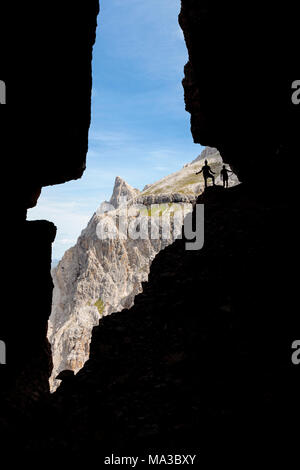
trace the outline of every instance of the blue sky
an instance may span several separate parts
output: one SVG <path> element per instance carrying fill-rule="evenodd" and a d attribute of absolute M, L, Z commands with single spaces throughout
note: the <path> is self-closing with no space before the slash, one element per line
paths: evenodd
<path fill-rule="evenodd" d="M 53 221 L 58 227 L 57 237 L 53 247 L 53 259 L 60 259 L 66 250 L 76 243 L 76 239 L 102 201 L 110 198 L 116 175 L 120 176 L 133 186 L 142 189 L 145 185 L 156 181 L 168 174 L 177 171 L 186 163 L 194 159 L 201 151 L 201 147 L 193 143 L 190 131 L 189 114 L 185 111 L 182 84 L 183 68 L 187 60 L 187 52 L 182 33 L 178 23 L 178 16 L 181 0 L 102 0 L 100 14 L 98 20 L 97 39 L 93 54 L 93 80 L 92 123 L 89 136 L 89 150 L 87 160 L 87 169 L 82 179 L 56 186 L 44 188 L 36 208 L 29 211 L 28 220 L 45 219 Z"/>

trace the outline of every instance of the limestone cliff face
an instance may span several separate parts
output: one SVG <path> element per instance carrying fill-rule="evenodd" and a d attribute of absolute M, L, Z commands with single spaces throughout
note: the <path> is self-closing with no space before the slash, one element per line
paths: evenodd
<path fill-rule="evenodd" d="M 133 188 L 126 182 L 121 178 L 118 175 L 115 180 L 114 190 L 109 203 L 115 208 L 117 209 L 119 207 L 123 200 L 124 197 L 128 200 L 134 199 L 140 192 L 138 189 Z"/>
<path fill-rule="evenodd" d="M 53 272 L 54 288 L 53 308 L 49 323 L 49 338 L 52 345 L 54 368 L 51 382 L 52 386 L 56 384 L 53 380 L 61 370 L 70 369 L 76 372 L 82 367 L 89 355 L 89 345 L 93 327 L 98 324 L 100 319 L 114 311 L 119 311 L 132 305 L 135 295 L 141 291 L 141 283 L 147 279 L 150 264 L 154 257 L 170 241 L 156 240 L 122 240 L 118 238 L 114 240 L 99 240 L 96 231 L 101 217 L 95 214 L 88 225 L 79 238 L 76 246 L 67 251 L 58 266 Z"/>
<path fill-rule="evenodd" d="M 147 455 L 149 447 L 157 453 L 162 449 L 194 449 L 198 452 L 200 441 L 201 455 L 210 464 L 217 448 L 232 459 L 238 447 L 251 453 L 253 449 L 253 428 L 258 450 L 256 455 L 260 457 L 264 453 L 268 462 L 275 443 L 283 442 L 288 430 L 296 449 L 298 436 L 282 426 L 282 421 L 292 424 L 299 411 L 299 371 L 290 360 L 290 339 L 299 329 L 299 315 L 292 306 L 296 293 L 294 272 L 289 269 L 295 246 L 289 242 L 293 222 L 281 193 L 256 193 L 252 187 L 242 184 L 227 190 L 219 187 L 209 188 L 197 200 L 205 205 L 205 243 L 203 249 L 190 252 L 185 250 L 185 240 L 177 240 L 158 254 L 152 264 L 148 280 L 131 309 L 105 317 L 93 331 L 89 361 L 75 377 L 65 376 L 61 387 L 53 397 L 58 417 L 57 421 L 68 456 L 79 449 L 83 456 L 95 449 L 95 457 L 99 459 L 99 454 L 109 455 L 108 450 L 125 456 L 126 449 L 134 449 L 137 455 Z M 59 441 L 53 433 L 45 439 L 48 452 L 55 447 L 53 440 Z M 283 218 L 282 224 L 278 224 L 278 209 Z"/>
<path fill-rule="evenodd" d="M 133 305 L 135 296 L 142 291 L 142 282 L 147 281 L 151 263 L 157 253 L 174 241 L 177 235 L 181 234 L 182 219 L 177 231 L 173 221 L 170 227 L 169 235 L 164 235 L 162 229 L 162 218 L 168 214 L 171 203 L 177 203 L 176 208 L 187 212 L 192 209 L 192 204 L 203 189 L 202 179 L 194 174 L 201 166 L 201 160 L 187 165 L 181 170 L 147 187 L 143 192 L 134 189 L 119 177 L 116 178 L 113 193 L 109 203 L 102 203 L 98 211 L 94 214 L 85 230 L 81 234 L 76 245 L 67 251 L 57 267 L 53 269 L 54 292 L 52 313 L 50 318 L 48 336 L 52 346 L 54 368 L 51 379 L 51 389 L 55 389 L 59 383 L 56 378 L 60 371 L 68 369 L 76 372 L 81 369 L 88 357 L 92 330 L 103 316 L 129 308 Z M 116 222 L 120 220 L 126 211 L 128 225 L 132 228 L 137 219 L 136 206 L 143 204 L 142 217 L 151 234 L 151 223 L 158 225 L 158 235 L 154 238 L 138 238 L 126 237 Z M 215 169 L 221 166 L 222 160 L 219 153 L 215 152 L 209 156 L 210 166 Z M 112 230 L 112 238 L 103 238 L 102 228 Z M 231 184 L 236 183 L 233 176 Z"/>

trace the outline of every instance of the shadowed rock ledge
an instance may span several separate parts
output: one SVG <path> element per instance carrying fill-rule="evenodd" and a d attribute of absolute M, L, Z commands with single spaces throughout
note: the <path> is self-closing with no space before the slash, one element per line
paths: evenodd
<path fill-rule="evenodd" d="M 234 170 L 241 182 L 261 182 L 264 174 L 274 173 L 273 178 L 277 177 L 277 167 L 283 160 L 299 154 L 299 145 L 298 132 L 300 107 L 294 106 L 291 101 L 293 77 L 297 24 L 295 12 L 296 2 L 272 4 L 255 1 L 243 6 L 235 2 L 219 2 L 215 0 L 181 0 L 182 6 L 179 21 L 184 33 L 189 55 L 189 61 L 185 68 L 184 82 L 186 110 L 191 113 L 191 129 L 194 141 L 203 145 L 218 148 L 223 158 Z"/>
<path fill-rule="evenodd" d="M 205 247 L 199 251 L 185 251 L 185 240 L 179 240 L 159 253 L 152 264 L 149 280 L 132 308 L 105 318 L 93 332 L 90 360 L 76 376 L 66 375 L 60 388 L 52 397 L 46 414 L 41 419 L 49 424 L 45 435 L 31 436 L 31 446 L 51 452 L 56 449 L 72 451 L 72 455 L 91 455 L 95 450 L 99 459 L 110 452 L 137 455 L 152 451 L 171 449 L 199 452 L 205 460 L 215 449 L 235 456 L 236 446 L 248 453 L 255 446 L 254 454 L 262 451 L 266 458 L 271 446 L 283 439 L 287 431 L 281 424 L 298 416 L 299 373 L 290 360 L 290 342 L 299 327 L 299 319 L 293 309 L 295 281 L 288 267 L 293 248 L 287 244 L 287 233 L 292 223 L 287 201 L 262 190 L 255 194 L 245 184 L 227 190 L 217 187 L 208 189 L 197 201 L 205 204 Z M 282 225 L 278 227 L 278 210 L 283 214 Z M 283 243 L 286 248 L 284 253 L 277 248 Z M 289 433 L 291 447 L 293 435 Z"/>

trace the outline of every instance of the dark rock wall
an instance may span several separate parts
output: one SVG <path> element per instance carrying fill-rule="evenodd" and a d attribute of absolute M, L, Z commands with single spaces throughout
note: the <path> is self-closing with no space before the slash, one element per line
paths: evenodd
<path fill-rule="evenodd" d="M 7 104 L 0 107 L 0 127 L 2 210 L 2 302 L 0 320 L 0 339 L 6 343 L 7 355 L 7 364 L 0 367 L 1 412 L 10 405 L 24 410 L 26 406 L 49 393 L 48 379 L 52 366 L 50 347 L 46 338 L 48 318 L 51 312 L 52 280 L 50 275 L 51 259 L 51 245 L 54 239 L 56 228 L 47 221 L 26 222 L 26 210 L 36 205 L 42 187 L 61 183 L 81 177 L 85 168 L 90 118 L 92 78 L 91 63 L 99 5 L 97 0 L 81 1 L 53 1 L 49 3 L 15 2 L 4 2 L 1 6 L 1 52 L 0 79 L 5 81 L 7 92 Z"/>
<path fill-rule="evenodd" d="M 90 108 L 92 77 L 91 70 L 92 47 L 95 40 L 96 24 L 99 7 L 99 0 L 75 1 L 67 0 L 63 2 L 55 0 L 50 4 L 21 2 L 7 7 L 2 16 L 3 25 L 8 27 L 1 31 L 5 46 L 1 66 L 7 86 L 7 103 L 1 129 L 1 142 L 9 152 L 5 159 L 6 174 L 13 180 L 15 196 L 19 206 L 23 203 L 27 208 L 35 205 L 38 188 L 48 185 L 57 184 L 81 177 L 84 170 L 88 143 L 88 132 L 90 121 Z"/>
<path fill-rule="evenodd" d="M 293 245 L 287 243 L 293 223 L 287 202 L 280 195 L 269 197 L 265 192 L 255 193 L 244 184 L 227 190 L 219 187 L 209 188 L 197 201 L 205 205 L 205 245 L 201 251 L 186 251 L 185 240 L 179 240 L 159 253 L 152 264 L 149 281 L 131 309 L 105 317 L 93 332 L 90 359 L 77 375 L 65 374 L 62 385 L 52 397 L 47 412 L 47 429 L 31 437 L 31 444 L 50 454 L 58 449 L 67 452 L 68 458 L 80 455 L 96 456 L 100 465 L 108 454 L 145 456 L 149 453 L 196 453 L 198 466 L 214 463 L 220 457 L 223 464 L 245 456 L 269 463 L 280 455 L 291 454 L 299 436 L 296 432 L 299 415 L 299 369 L 291 363 L 291 343 L 299 328 L 299 317 L 293 306 L 297 281 L 290 269 L 290 260 L 293 255 Z M 282 215 L 282 225 L 278 226 L 278 210 Z"/>
<path fill-rule="evenodd" d="M 218 148 L 224 159 L 237 171 L 240 181 L 254 181 L 260 184 L 266 171 L 271 177 L 277 173 L 271 168 L 278 165 L 288 154 L 296 160 L 295 154 L 299 156 L 298 127 L 300 109 L 292 104 L 291 99 L 292 92 L 291 85 L 294 80 L 295 58 L 297 54 L 297 23 L 295 10 L 296 2 L 285 2 L 285 5 L 254 2 L 243 4 L 235 2 L 218 2 L 214 0 L 182 0 L 182 8 L 180 16 L 180 24 L 183 30 L 189 54 L 189 62 L 186 67 L 184 81 L 186 108 L 191 114 L 191 129 L 195 142 Z"/>
<path fill-rule="evenodd" d="M 245 184 L 227 191 L 218 188 L 208 191 L 199 199 L 206 207 L 206 240 L 204 250 L 187 253 L 181 240 L 162 252 L 153 263 L 149 282 L 131 310 L 104 319 L 94 333 L 90 360 L 76 377 L 66 373 L 61 388 L 51 399 L 40 400 L 34 409 L 27 406 L 23 423 L 6 405 L 36 401 L 48 393 L 47 378 L 51 364 L 45 334 L 51 301 L 50 248 L 56 229 L 47 222 L 25 223 L 25 209 L 35 204 L 42 186 L 80 177 L 84 169 L 90 116 L 91 58 L 98 8 L 97 2 L 54 2 L 36 5 L 18 4 L 8 17 L 8 44 L 13 45 L 3 60 L 9 105 L 1 109 L 2 175 L 9 184 L 3 198 L 8 214 L 5 219 L 3 251 L 4 289 L 0 329 L 8 344 L 8 356 L 13 368 L 1 369 L 1 424 L 5 428 L 0 440 L 33 451 L 71 451 L 75 454 L 118 452 L 162 450 L 198 452 L 211 458 L 226 451 L 231 457 L 244 448 L 246 458 L 262 451 L 267 459 L 292 450 L 299 416 L 299 371 L 291 362 L 291 343 L 298 337 L 299 326 L 294 268 L 298 266 L 295 220 L 297 213 L 290 199 L 297 193 L 294 184 L 289 189 L 291 170 L 297 172 L 299 108 L 291 104 L 292 67 L 287 67 L 289 56 L 297 57 L 294 17 L 289 2 L 270 8 L 257 2 L 219 5 L 215 0 L 183 0 L 180 18 L 190 56 L 184 81 L 186 106 L 192 117 L 192 133 L 196 142 L 218 148 Z"/>
<path fill-rule="evenodd" d="M 221 457 L 223 465 L 240 457 L 268 462 L 291 453 L 296 444 L 299 415 L 299 370 L 291 363 L 292 343 L 299 333 L 299 316 L 293 305 L 297 302 L 295 270 L 298 255 L 294 200 L 297 188 L 291 182 L 288 167 L 297 172 L 299 109 L 291 103 L 292 71 L 286 60 L 289 54 L 296 56 L 296 42 L 291 39 L 296 30 L 289 5 L 269 8 L 256 2 L 236 5 L 226 2 L 182 0 L 181 22 L 189 53 L 184 82 L 186 107 L 191 114 L 191 127 L 195 142 L 216 147 L 237 172 L 243 184 L 225 191 L 221 188 L 209 188 L 197 202 L 205 204 L 205 245 L 202 251 L 190 252 L 185 250 L 184 241 L 178 241 L 159 254 L 152 264 L 149 281 L 131 309 L 104 319 L 94 331 L 90 359 L 76 377 L 67 374 L 61 387 L 50 402 L 51 428 L 43 439 L 37 438 L 39 445 L 49 451 L 59 446 L 76 454 L 97 452 L 97 457 L 113 452 L 123 455 L 171 450 L 198 453 L 200 465 Z M 281 33 L 288 23 L 289 34 Z"/>

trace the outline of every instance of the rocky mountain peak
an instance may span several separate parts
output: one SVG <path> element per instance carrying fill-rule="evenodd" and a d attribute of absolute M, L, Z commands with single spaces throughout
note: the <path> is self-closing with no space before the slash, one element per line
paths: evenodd
<path fill-rule="evenodd" d="M 218 149 L 211 147 L 205 147 L 199 156 L 194 160 L 191 162 L 194 163 L 199 162 L 208 158 L 216 157 L 221 159 L 221 156 L 218 150 Z"/>
<path fill-rule="evenodd" d="M 204 187 L 203 175 L 196 175 L 204 162 L 196 161 L 148 186 L 141 192 L 131 186 L 119 176 L 116 177 L 112 196 L 109 203 L 104 201 L 81 234 L 75 246 L 69 249 L 52 272 L 54 287 L 52 312 L 49 320 L 48 337 L 52 347 L 54 367 L 50 381 L 52 392 L 59 384 L 58 374 L 63 370 L 79 371 L 89 357 L 89 349 L 93 328 L 106 316 L 114 312 L 120 312 L 134 304 L 135 298 L 142 290 L 142 286 L 148 279 L 151 263 L 158 253 L 172 243 L 177 236 L 174 226 L 167 237 L 163 237 L 163 231 L 161 226 L 157 237 L 141 238 L 121 237 L 116 226 L 115 236 L 110 240 L 98 236 L 97 226 L 107 219 L 113 221 L 122 213 L 122 197 L 132 204 L 141 204 L 147 207 L 148 225 L 159 220 L 161 224 L 163 218 L 157 218 L 156 208 L 151 209 L 153 204 L 159 205 L 159 212 L 167 216 L 170 206 L 174 203 L 184 206 L 189 203 L 190 210 Z M 223 163 L 220 153 L 212 152 L 208 159 L 212 169 L 219 175 Z M 230 175 L 229 186 L 235 186 L 238 182 L 234 175 Z M 135 215 L 129 215 L 129 224 L 134 221 Z M 218 176 L 215 183 L 220 184 L 220 177 Z"/>
<path fill-rule="evenodd" d="M 131 186 L 123 179 L 119 176 L 117 176 L 115 180 L 115 182 L 112 197 L 111 195 L 110 204 L 112 205 L 117 209 L 125 198 L 126 198 L 127 201 L 132 199 L 137 196 L 140 192 L 139 190 L 134 188 Z"/>

